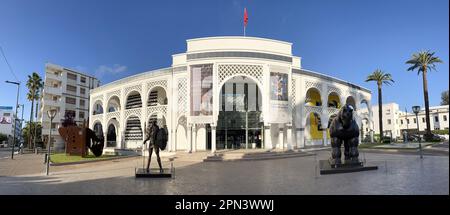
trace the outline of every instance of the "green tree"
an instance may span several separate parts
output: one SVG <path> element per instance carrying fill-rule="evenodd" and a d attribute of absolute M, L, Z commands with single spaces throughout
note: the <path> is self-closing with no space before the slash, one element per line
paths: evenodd
<path fill-rule="evenodd" d="M 37 139 L 36 140 L 36 142 L 42 142 L 42 127 L 40 122 L 31 122 L 27 121 L 24 128 L 23 129 L 22 135 L 23 135 L 24 142 L 28 142 L 33 138 Z M 35 132 L 36 130 L 36 134 Z"/>
<path fill-rule="evenodd" d="M 428 141 L 431 136 L 429 109 L 428 85 L 427 80 L 427 72 L 430 71 L 435 70 L 435 64 L 444 62 L 436 56 L 434 56 L 435 52 L 425 51 L 421 51 L 417 53 L 414 53 L 410 59 L 405 64 L 412 64 L 406 71 L 412 71 L 417 70 L 418 74 L 422 73 L 423 81 L 423 89 L 425 106 L 426 122 L 426 132 L 425 137 Z"/>
<path fill-rule="evenodd" d="M 2 144 L 2 142 L 7 140 L 8 138 L 8 136 L 6 134 L 0 133 L 0 144 Z"/>
<path fill-rule="evenodd" d="M 31 101 L 32 103 L 31 105 L 30 122 L 33 122 L 34 102 L 39 99 L 40 95 L 40 89 L 43 87 L 43 83 L 41 77 L 35 72 L 33 72 L 32 75 L 28 75 L 28 80 L 26 85 L 28 88 L 27 99 Z M 28 138 L 27 144 L 28 142 L 28 145 L 29 149 L 32 145 L 32 138 Z M 28 129 L 27 133 L 29 137 L 34 137 L 32 136 L 31 135 L 31 130 L 33 129 Z M 33 144 L 33 148 L 35 147 Z"/>
<path fill-rule="evenodd" d="M 388 85 L 390 85 L 395 82 L 392 78 L 391 74 L 387 73 L 385 73 L 382 71 L 378 69 L 377 68 L 374 72 L 367 76 L 366 81 L 365 79 L 366 82 L 373 81 L 377 83 L 378 91 L 378 106 L 379 122 L 380 140 L 384 139 L 383 138 L 383 134 L 382 105 L 382 86 L 383 84 Z"/>
<path fill-rule="evenodd" d="M 444 90 L 441 94 L 441 105 L 449 105 L 449 90 L 445 91 Z"/>

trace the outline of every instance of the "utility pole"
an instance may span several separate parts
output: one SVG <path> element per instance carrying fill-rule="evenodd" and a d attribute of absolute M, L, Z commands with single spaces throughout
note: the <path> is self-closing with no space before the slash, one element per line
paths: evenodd
<path fill-rule="evenodd" d="M 17 118 L 16 120 L 17 114 L 19 94 L 20 86 L 20 82 L 18 82 L 6 81 L 6 83 L 14 84 L 17 85 L 17 91 L 16 104 L 15 108 L 14 125 L 14 133 L 13 142 L 12 146 L 11 159 L 14 159 L 14 150 L 16 139 L 16 134 Z"/>
<path fill-rule="evenodd" d="M 39 98 L 36 103 L 35 119 L 34 126 L 34 135 L 33 142 L 33 146 L 36 146 L 36 142 L 37 132 L 36 133 L 37 127 L 37 116 L 39 104 Z M 51 126 L 50 127 L 51 129 Z"/>
<path fill-rule="evenodd" d="M 20 124 L 20 130 L 21 128 L 20 132 L 21 131 L 20 133 L 23 138 L 23 120 L 24 108 L 24 104 L 19 105 L 21 106 L 22 110 L 22 114 Z M 20 146 L 20 150 L 19 152 L 20 154 L 23 150 L 23 144 L 21 148 Z"/>

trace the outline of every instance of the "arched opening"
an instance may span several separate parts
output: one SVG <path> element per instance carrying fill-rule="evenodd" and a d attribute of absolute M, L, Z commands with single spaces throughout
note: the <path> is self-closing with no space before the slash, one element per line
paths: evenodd
<path fill-rule="evenodd" d="M 262 110 L 262 97 L 261 90 L 256 82 L 252 78 L 245 76 L 236 76 L 228 80 L 222 85 L 219 97 L 219 112 L 216 137 L 216 149 L 233 149 L 244 148 L 248 149 L 259 148 L 263 148 L 262 135 L 263 123 L 261 118 Z M 206 149 L 209 149 L 210 145 L 208 143 Z"/>
<path fill-rule="evenodd" d="M 103 114 L 104 110 L 103 109 L 102 102 L 99 100 L 98 100 L 94 102 L 93 111 L 93 115 L 102 114 Z"/>
<path fill-rule="evenodd" d="M 354 98 L 352 97 L 354 96 L 348 96 L 346 100 L 346 104 L 348 104 L 352 106 L 355 111 L 356 109 L 356 103 Z"/>
<path fill-rule="evenodd" d="M 305 135 L 305 146 L 322 145 L 323 143 L 323 129 L 327 129 L 326 128 L 327 125 L 324 125 L 321 119 L 320 114 L 313 112 L 309 114 L 308 114 L 306 119 L 306 123 L 305 130 L 306 130 Z"/>
<path fill-rule="evenodd" d="M 95 133 L 97 137 L 99 137 L 103 136 L 103 131 L 102 124 L 100 122 L 96 122 L 94 125 L 93 130 Z"/>
<path fill-rule="evenodd" d="M 369 119 L 371 116 L 371 110 L 367 101 L 368 100 L 362 99 L 360 105 L 361 107 L 358 113 L 361 117 L 362 119 L 360 127 L 360 131 L 361 131 L 360 135 L 362 143 L 363 142 L 372 142 L 372 138 L 373 126 L 370 120 Z M 397 134 L 397 133 L 394 135 L 400 135 L 399 133 Z"/>
<path fill-rule="evenodd" d="M 305 105 L 312 106 L 322 106 L 322 102 L 320 92 L 318 89 L 314 88 L 309 88 L 306 94 L 306 96 Z"/>
<path fill-rule="evenodd" d="M 337 114 L 331 114 L 333 115 L 329 116 L 328 123 L 326 126 L 327 132 L 327 138 L 330 139 L 330 134 L 329 130 L 331 125 L 331 123 L 336 116 L 337 118 Z"/>
<path fill-rule="evenodd" d="M 158 86 L 153 88 L 152 88 L 149 93 L 148 98 L 147 106 L 152 106 L 163 105 L 167 105 L 168 101 L 166 92 L 163 87 Z"/>
<path fill-rule="evenodd" d="M 112 96 L 108 101 L 107 107 L 107 111 L 109 112 L 113 112 L 120 111 L 120 100 L 118 96 Z"/>
<path fill-rule="evenodd" d="M 328 96 L 328 102 L 327 107 L 336 108 L 338 109 L 341 108 L 340 99 L 339 95 L 335 92 L 331 92 Z"/>
<path fill-rule="evenodd" d="M 156 121 L 156 125 L 157 124 L 159 128 L 161 128 L 165 126 L 166 126 L 166 121 L 165 117 L 162 113 L 158 112 L 156 113 L 154 113 L 150 115 L 148 120 L 147 125 L 148 126 L 152 123 Z"/>
<path fill-rule="evenodd" d="M 142 102 L 140 93 L 136 91 L 134 91 L 130 93 L 127 98 L 126 107 L 125 109 L 141 108 L 142 106 Z"/>
<path fill-rule="evenodd" d="M 369 122 L 368 118 L 363 118 L 361 124 L 360 128 L 360 132 L 361 142 L 369 143 L 371 142 L 371 138 L 370 134 L 371 130 L 369 125 L 370 121 Z"/>
<path fill-rule="evenodd" d="M 126 123 L 125 134 L 125 139 L 127 146 L 127 148 L 137 147 L 138 142 L 140 142 L 144 139 L 141 137 L 143 137 L 141 125 L 140 120 L 137 116 L 131 116 L 127 119 Z"/>
<path fill-rule="evenodd" d="M 107 135 L 107 140 L 106 147 L 115 147 L 117 146 L 117 142 L 118 124 L 119 124 L 117 120 L 114 117 L 110 122 L 108 126 Z"/>
<path fill-rule="evenodd" d="M 187 119 L 185 116 L 181 116 L 178 120 L 177 126 L 176 129 L 176 142 L 175 142 L 177 151 L 178 150 L 186 150 L 188 149 L 187 134 Z"/>

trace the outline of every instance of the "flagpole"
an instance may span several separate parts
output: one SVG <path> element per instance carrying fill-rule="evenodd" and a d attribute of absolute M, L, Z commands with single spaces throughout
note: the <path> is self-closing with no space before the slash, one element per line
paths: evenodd
<path fill-rule="evenodd" d="M 244 38 L 246 35 L 246 26 L 244 24 Z"/>

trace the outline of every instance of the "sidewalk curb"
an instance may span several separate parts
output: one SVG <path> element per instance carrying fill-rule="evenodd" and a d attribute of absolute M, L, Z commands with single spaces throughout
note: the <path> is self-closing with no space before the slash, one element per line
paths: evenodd
<path fill-rule="evenodd" d="M 140 156 L 138 155 L 128 155 L 126 156 L 121 156 L 110 158 L 101 159 L 97 160 L 92 160 L 78 161 L 74 162 L 56 163 L 50 162 L 50 166 L 59 166 L 74 165 L 79 164 L 92 163 L 104 161 L 108 161 L 122 159 L 136 157 Z"/>

